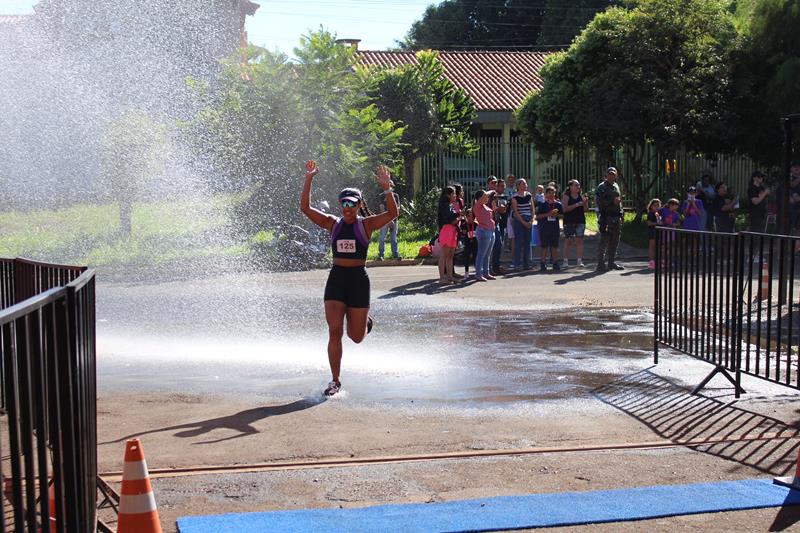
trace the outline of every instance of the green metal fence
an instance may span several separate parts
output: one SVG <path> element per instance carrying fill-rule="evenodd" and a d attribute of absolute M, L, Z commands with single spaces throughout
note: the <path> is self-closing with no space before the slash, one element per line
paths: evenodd
<path fill-rule="evenodd" d="M 638 188 L 632 177 L 630 159 L 622 150 L 617 151 L 612 160 L 594 153 L 592 149 L 566 150 L 558 156 L 546 162 L 538 161 L 535 146 L 517 139 L 507 142 L 497 139 L 483 139 L 478 141 L 479 149 L 476 154 L 469 156 L 442 150 L 423 158 L 421 162 L 421 191 L 454 183 L 462 183 L 468 195 L 478 188 L 485 186 L 487 175 L 502 177 L 509 173 L 526 178 L 536 184 L 554 180 L 562 191 L 570 179 L 579 179 L 586 188 L 594 188 L 603 178 L 605 169 L 610 165 L 617 167 L 620 173 L 620 184 L 626 197 L 632 202 L 638 195 Z M 653 146 L 648 146 L 645 155 L 645 184 L 655 181 L 647 196 L 681 196 L 687 185 L 696 182 L 704 172 L 709 172 L 715 180 L 729 182 L 729 188 L 738 193 L 746 191 L 750 174 L 757 166 L 748 158 L 734 155 L 698 156 L 685 151 L 669 156 L 658 153 Z M 668 171 L 667 159 L 674 163 Z"/>

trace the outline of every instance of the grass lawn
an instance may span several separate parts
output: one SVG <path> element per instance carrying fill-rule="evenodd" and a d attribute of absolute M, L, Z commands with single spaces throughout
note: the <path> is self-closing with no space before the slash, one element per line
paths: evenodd
<path fill-rule="evenodd" d="M 635 213 L 626 211 L 621 232 L 621 240 L 627 244 L 634 247 L 647 249 L 648 245 L 646 218 L 644 216 L 638 225 L 635 221 Z M 586 225 L 588 229 L 594 232 L 598 232 L 597 217 L 595 212 L 586 213 Z"/>
<path fill-rule="evenodd" d="M 230 196 L 217 196 L 213 198 L 134 204 L 131 235 L 123 235 L 120 231 L 119 214 L 117 204 L 96 205 L 82 204 L 59 210 L 24 211 L 0 212 L 0 225 L 3 229 L 0 239 L 0 257 L 24 257 L 45 261 L 96 266 L 115 265 L 153 265 L 212 256 L 233 256 L 246 254 L 248 250 L 245 245 L 234 245 L 224 237 L 226 227 L 229 223 L 227 210 L 232 200 Z"/>
<path fill-rule="evenodd" d="M 404 225 L 401 222 L 398 233 L 398 250 L 402 258 L 407 259 L 417 258 L 420 247 L 428 243 L 432 236 L 429 232 L 410 227 L 408 224 Z M 378 244 L 380 232 L 376 231 L 372 236 L 367 258 L 369 260 L 375 260 L 378 256 Z M 388 234 L 387 235 L 384 257 L 388 259 L 391 255 L 391 247 Z"/>

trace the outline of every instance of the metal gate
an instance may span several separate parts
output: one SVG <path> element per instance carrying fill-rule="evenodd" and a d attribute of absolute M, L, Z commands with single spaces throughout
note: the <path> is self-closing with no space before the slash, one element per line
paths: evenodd
<path fill-rule="evenodd" d="M 746 374 L 800 390 L 800 308 L 800 289 L 795 282 L 798 266 L 796 256 L 800 246 L 800 237 L 746 232 L 733 234 L 658 228 L 656 234 L 656 266 L 654 294 L 654 360 L 658 362 L 659 346 L 666 346 L 714 365 L 713 371 L 694 389 L 697 393 L 717 372 L 726 376 L 736 388 L 736 398 L 741 394 L 741 374 Z"/>
<path fill-rule="evenodd" d="M 0 531 L 29 532 L 48 531 L 90 532 L 96 530 L 97 468 L 95 338 L 95 271 L 83 268 L 40 263 L 19 259 L 0 259 L 0 412 L 4 435 L 0 473 L 3 480 L 3 511 L 0 515 Z"/>

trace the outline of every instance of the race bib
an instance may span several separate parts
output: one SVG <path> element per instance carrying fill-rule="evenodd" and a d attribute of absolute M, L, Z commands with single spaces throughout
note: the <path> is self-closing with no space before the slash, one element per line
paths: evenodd
<path fill-rule="evenodd" d="M 338 239 L 336 244 L 338 253 L 356 253 L 356 243 L 355 239 Z"/>

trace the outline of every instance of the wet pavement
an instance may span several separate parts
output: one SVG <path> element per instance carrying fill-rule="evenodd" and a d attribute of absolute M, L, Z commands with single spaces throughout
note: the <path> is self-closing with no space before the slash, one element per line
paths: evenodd
<path fill-rule="evenodd" d="M 652 316 L 648 310 L 559 307 L 473 311 L 478 305 L 426 297 L 391 298 L 391 291 L 373 290 L 374 332 L 359 346 L 345 339 L 342 380 L 345 395 L 365 403 L 418 403 L 451 406 L 511 405 L 536 399 L 577 398 L 615 379 L 647 367 L 652 360 Z M 327 334 L 317 282 L 280 283 L 264 274 L 238 274 L 199 280 L 135 285 L 101 284 L 98 291 L 98 382 L 101 391 L 149 390 L 188 393 L 282 396 L 315 396 L 329 379 L 326 351 Z"/>

